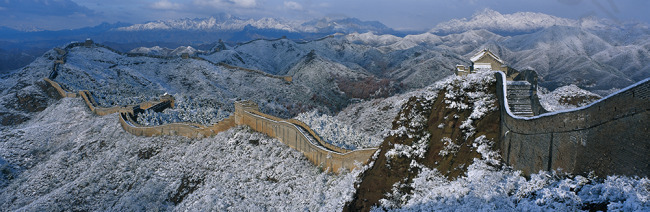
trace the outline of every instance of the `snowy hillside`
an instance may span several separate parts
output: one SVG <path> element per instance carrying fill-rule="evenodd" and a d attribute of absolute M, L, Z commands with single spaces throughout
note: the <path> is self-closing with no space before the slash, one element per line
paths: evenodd
<path fill-rule="evenodd" d="M 262 111 L 275 115 L 287 117 L 300 112 L 304 109 L 317 108 L 324 111 L 329 111 L 347 103 L 346 97 L 340 94 L 335 86 L 322 84 L 316 84 L 312 81 L 306 81 L 296 74 L 292 83 L 288 83 L 281 79 L 268 77 L 257 73 L 220 66 L 206 61 L 191 59 L 170 59 L 147 57 L 130 57 L 116 53 L 101 47 L 88 48 L 82 47 L 77 47 L 70 50 L 67 61 L 61 68 L 56 80 L 74 90 L 90 90 L 101 105 L 106 106 L 133 104 L 145 100 L 156 98 L 165 93 L 190 96 L 200 102 L 213 102 L 202 107 L 217 106 L 231 111 L 234 99 L 247 99 L 259 102 Z M 314 99 L 313 96 L 320 94 L 332 95 L 322 99 Z M 322 102 L 333 98 L 340 99 L 335 102 L 330 101 L 328 106 Z M 302 105 L 295 105 L 298 101 Z"/>
<path fill-rule="evenodd" d="M 493 84 L 495 80 L 491 72 L 482 74 L 472 74 L 466 77 L 450 77 L 416 93 L 402 105 L 390 131 L 381 146 L 379 156 L 372 160 L 374 164 L 361 175 L 361 182 L 356 184 L 357 192 L 352 202 L 346 204 L 346 210 L 399 211 L 465 211 L 469 210 L 506 211 L 532 211 L 557 210 L 561 211 L 598 210 L 644 211 L 650 209 L 650 182 L 649 178 L 611 176 L 578 176 L 565 173 L 540 171 L 528 177 L 522 176 L 522 172 L 514 170 L 502 162 L 501 153 L 495 150 L 496 141 L 494 136 L 498 136 L 489 120 L 498 121 L 499 113 L 495 111 L 496 97 Z"/>
<path fill-rule="evenodd" d="M 7 210 L 48 211 L 52 210 L 117 211 L 149 210 L 178 211 L 188 210 L 281 211 L 319 210 L 326 211 L 338 210 L 350 198 L 357 172 L 339 175 L 326 174 L 315 167 L 301 154 L 278 141 L 240 127 L 229 130 L 214 137 L 197 140 L 192 140 L 182 137 L 137 137 L 126 132 L 120 127 L 115 114 L 103 117 L 99 117 L 90 113 L 81 99 L 66 98 L 49 107 L 27 123 L 2 131 L 0 146 L 0 207 Z"/>
<path fill-rule="evenodd" d="M 273 40 L 258 40 L 236 46 L 229 50 L 216 52 L 200 56 L 214 62 L 222 62 L 238 66 L 261 70 L 273 74 L 285 74 L 300 73 L 291 71 L 298 68 L 305 70 L 299 63 L 309 57 L 315 56 L 338 66 L 367 76 L 356 79 L 360 80 L 370 76 L 380 79 L 386 79 L 404 84 L 406 88 L 421 88 L 453 73 L 452 68 L 457 64 L 463 62 L 460 55 L 456 55 L 452 52 L 441 52 L 434 49 L 417 46 L 407 49 L 387 50 L 382 46 L 378 47 L 364 43 L 377 43 L 373 41 L 365 41 L 361 42 L 360 37 L 352 36 L 336 36 L 304 43 L 298 43 L 287 39 Z"/>
<path fill-rule="evenodd" d="M 242 127 L 236 127 L 212 137 L 195 140 L 177 136 L 139 137 L 125 132 L 119 125 L 116 114 L 101 117 L 91 114 L 81 99 L 67 98 L 56 100 L 45 96 L 48 102 L 42 112 L 31 112 L 32 119 L 18 125 L 0 127 L 0 207 L 10 210 L 100 210 L 118 211 L 149 210 L 178 211 L 182 210 L 217 211 L 338 211 L 354 199 L 363 171 L 357 170 L 339 175 L 327 174 L 312 164 L 300 153 L 276 140 Z M 164 59 L 148 57 L 128 57 L 103 48 L 72 48 L 58 78 L 72 89 L 90 89 L 105 97 L 104 104 L 113 104 L 151 97 L 167 92 L 176 94 L 178 102 L 188 104 L 186 111 L 204 107 L 222 109 L 214 104 L 240 97 L 252 98 L 268 111 L 280 111 L 293 101 L 293 108 L 311 109 L 297 104 L 326 104 L 335 100 L 338 90 L 327 90 L 328 72 L 351 78 L 365 76 L 371 72 L 351 69 L 317 53 L 308 53 L 287 72 L 295 77 L 293 84 L 254 73 L 224 68 L 205 61 L 189 59 Z M 408 181 L 399 181 L 375 209 L 405 211 L 440 210 L 580 210 L 584 209 L 637 210 L 642 211 L 650 209 L 650 181 L 646 178 L 610 176 L 603 179 L 546 172 L 534 173 L 529 179 L 499 162 L 499 153 L 490 150 L 493 143 L 478 134 L 465 145 L 454 146 L 443 140 L 430 145 L 446 145 L 449 157 L 459 148 L 471 149 L 477 157 L 453 172 L 463 172 L 463 176 L 453 179 L 421 161 L 400 166 L 393 164 L 395 169 L 420 170 Z M 306 114 L 311 126 L 321 123 L 320 135 L 330 135 L 332 143 L 341 142 L 341 138 L 356 138 L 373 147 L 387 135 L 409 136 L 419 133 L 404 129 L 387 130 L 395 123 L 423 130 L 423 115 L 418 112 L 408 114 L 417 98 L 432 102 L 440 90 L 445 90 L 449 110 L 462 116 L 448 116 L 449 120 L 462 121 L 463 135 L 477 132 L 480 119 L 492 110 L 489 105 L 494 99 L 485 83 L 493 82 L 492 73 L 467 77 L 448 77 L 434 85 L 389 97 L 360 101 L 340 110 L 336 116 Z M 9 98 L 21 90 L 29 94 L 46 93 L 30 84 L 45 76 L 56 53 L 52 52 L 18 74 L 2 79 L 3 98 Z M 417 159 L 422 142 L 414 142 L 415 147 L 394 143 L 395 151 L 389 154 L 380 154 L 379 158 L 392 155 L 395 162 L 407 153 Z M 437 125 L 431 128 L 441 130 L 449 125 Z M 273 93 L 278 99 L 268 99 Z M 407 186 L 412 192 L 402 192 Z M 121 98 L 132 95 L 133 100 Z M 453 85 L 464 85 L 459 90 Z M 364 133 L 350 133 L 357 130 Z"/>
<path fill-rule="evenodd" d="M 456 64 L 470 65 L 469 58 L 480 49 L 488 48 L 504 60 L 509 66 L 519 70 L 530 69 L 537 71 L 540 76 L 540 84 L 551 89 L 571 84 L 575 84 L 599 95 L 608 95 L 611 89 L 620 89 L 650 76 L 650 42 L 648 38 L 650 31 L 642 26 L 622 26 L 622 30 L 635 32 L 626 36 L 611 34 L 616 31 L 585 27 L 581 25 L 564 24 L 545 27 L 529 32 L 512 36 L 503 36 L 484 29 L 474 29 L 455 34 L 441 36 L 430 33 L 400 37 L 389 35 L 379 35 L 372 33 L 354 33 L 342 36 L 335 36 L 303 43 L 291 41 L 287 39 L 271 40 L 258 40 L 237 45 L 230 49 L 200 56 L 214 62 L 221 62 L 265 71 L 274 74 L 284 74 L 302 58 L 311 52 L 329 60 L 343 65 L 350 69 L 367 72 L 378 78 L 385 78 L 404 85 L 408 90 L 424 87 L 453 73 Z M 522 16 L 534 18 L 536 14 L 518 14 Z"/>
<path fill-rule="evenodd" d="M 587 105 L 603 97 L 585 90 L 581 89 L 575 85 L 569 85 L 567 86 L 560 87 L 551 92 L 543 89 L 538 94 L 540 102 L 545 109 L 550 112 L 571 109 Z"/>
<path fill-rule="evenodd" d="M 50 89 L 42 79 L 49 74 L 48 70 L 57 54 L 54 50 L 50 50 L 29 65 L 24 67 L 16 73 L 0 77 L 0 129 L 5 126 L 19 124 L 30 119 L 35 112 L 41 111 L 48 107 L 52 102 L 53 96 L 57 96 L 56 91 Z"/>

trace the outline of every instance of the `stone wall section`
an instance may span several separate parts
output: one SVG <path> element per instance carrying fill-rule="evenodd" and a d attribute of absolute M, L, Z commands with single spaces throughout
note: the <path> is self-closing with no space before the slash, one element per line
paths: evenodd
<path fill-rule="evenodd" d="M 128 113 L 120 113 L 119 121 L 124 130 L 134 135 L 151 137 L 154 136 L 170 135 L 175 136 L 182 136 L 190 138 L 202 138 L 212 136 L 229 129 L 235 126 L 233 117 L 229 117 L 214 125 L 207 126 L 191 123 L 174 123 L 156 126 L 143 126 L 134 121 L 132 115 Z"/>
<path fill-rule="evenodd" d="M 351 170 L 367 162 L 377 150 L 377 148 L 373 148 L 357 150 L 352 151 L 348 150 L 341 151 L 341 149 L 332 145 L 328 146 L 324 146 L 319 136 L 314 133 L 310 128 L 303 123 L 296 120 L 285 120 L 265 114 L 259 112 L 256 105 L 251 102 L 245 101 L 243 102 L 236 102 L 235 111 L 235 119 L 237 125 L 246 125 L 250 127 L 254 130 L 265 134 L 271 137 L 275 137 L 285 144 L 295 149 L 300 151 L 313 163 L 331 171 L 338 172 L 342 169 Z"/>
<path fill-rule="evenodd" d="M 229 117 L 214 125 L 207 126 L 191 123 L 175 123 L 156 126 L 144 126 L 139 124 L 134 120 L 138 113 L 148 109 L 155 110 L 161 110 L 167 107 L 173 106 L 173 98 L 164 96 L 158 101 L 145 102 L 138 105 L 117 106 L 108 108 L 99 107 L 89 90 L 83 90 L 76 94 L 65 90 L 55 81 L 45 78 L 47 82 L 65 97 L 81 97 L 92 112 L 101 116 L 108 115 L 114 113 L 119 113 L 119 122 L 124 130 L 134 135 L 141 136 L 156 136 L 169 135 L 184 136 L 190 138 L 201 138 L 215 135 L 238 125 L 247 125 L 252 129 L 278 139 L 289 146 L 303 153 L 309 161 L 330 171 L 338 172 L 342 170 L 351 170 L 367 162 L 377 149 L 373 148 L 352 151 L 338 147 L 323 141 L 308 125 L 297 120 L 286 120 L 259 112 L 258 104 L 248 101 L 240 101 L 235 103 L 235 113 Z"/>
<path fill-rule="evenodd" d="M 70 92 L 62 88 L 60 84 L 56 82 L 51 80 L 48 78 L 44 78 L 44 82 L 45 81 L 51 86 L 55 89 L 56 89 L 60 96 L 64 98 L 68 97 L 72 98 L 76 98 L 77 96 L 77 94 L 72 92 Z"/>
<path fill-rule="evenodd" d="M 501 109 L 501 138 L 500 147 L 504 161 L 527 175 L 543 170 L 547 171 L 556 170 L 578 174 L 587 174 L 593 171 L 597 176 L 618 175 L 625 175 L 650 176 L 650 79 L 645 80 L 589 105 L 572 110 L 544 114 L 532 117 L 520 117 L 512 114 L 507 103 L 505 85 L 505 75 L 497 71 L 497 94 Z"/>

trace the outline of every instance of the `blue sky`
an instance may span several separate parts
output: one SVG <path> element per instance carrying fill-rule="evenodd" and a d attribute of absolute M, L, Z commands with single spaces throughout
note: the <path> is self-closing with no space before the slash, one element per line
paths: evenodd
<path fill-rule="evenodd" d="M 469 17 L 476 11 L 485 8 L 489 8 L 505 14 L 523 11 L 540 12 L 561 17 L 576 19 L 587 16 L 596 16 L 623 22 L 630 21 L 650 22 L 650 16 L 647 11 L 650 6 L 650 1 L 642 0 L 487 0 L 336 0 L 326 1 L 304 0 L 109 0 L 0 0 L 0 26 L 7 26 L 22 29 L 66 29 L 97 25 L 103 22 L 115 22 L 142 23 L 147 21 L 186 18 L 201 18 L 220 13 L 228 13 L 239 17 L 252 18 L 268 17 L 301 20 L 307 20 L 329 16 L 341 16 L 354 17 L 364 20 L 377 20 L 392 28 L 404 30 L 425 30 L 433 28 L 436 24 L 455 18 Z"/>

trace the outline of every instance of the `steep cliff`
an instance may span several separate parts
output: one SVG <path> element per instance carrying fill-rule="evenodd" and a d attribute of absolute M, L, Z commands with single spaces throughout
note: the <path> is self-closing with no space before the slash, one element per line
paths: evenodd
<path fill-rule="evenodd" d="M 380 153 L 372 167 L 363 173 L 354 200 L 347 205 L 345 209 L 350 211 L 367 210 L 378 204 L 399 206 L 399 202 L 403 202 L 408 199 L 401 199 L 413 189 L 410 185 L 415 177 L 424 169 L 436 169 L 450 180 L 454 179 L 465 174 L 468 166 L 472 164 L 475 158 L 481 158 L 481 152 L 485 147 L 481 143 L 490 144 L 498 140 L 500 118 L 495 93 L 494 77 L 476 74 L 465 78 L 449 78 L 441 83 L 436 84 L 426 95 L 411 97 L 407 103 L 402 106 L 401 110 L 393 123 L 392 129 L 380 147 Z M 497 145 L 487 145 L 493 148 Z"/>

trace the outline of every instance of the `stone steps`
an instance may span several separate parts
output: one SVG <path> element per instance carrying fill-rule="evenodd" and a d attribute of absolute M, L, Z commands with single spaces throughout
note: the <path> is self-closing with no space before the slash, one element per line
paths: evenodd
<path fill-rule="evenodd" d="M 506 97 L 508 101 L 508 106 L 513 115 L 520 116 L 529 117 L 534 116 L 532 108 L 532 102 L 531 98 L 533 86 L 529 83 L 524 81 L 509 81 L 507 84 L 507 95 Z"/>
<path fill-rule="evenodd" d="M 515 104 L 520 104 L 531 105 L 531 101 L 530 98 L 518 98 L 514 99 L 508 98 L 508 104 L 512 105 Z"/>

